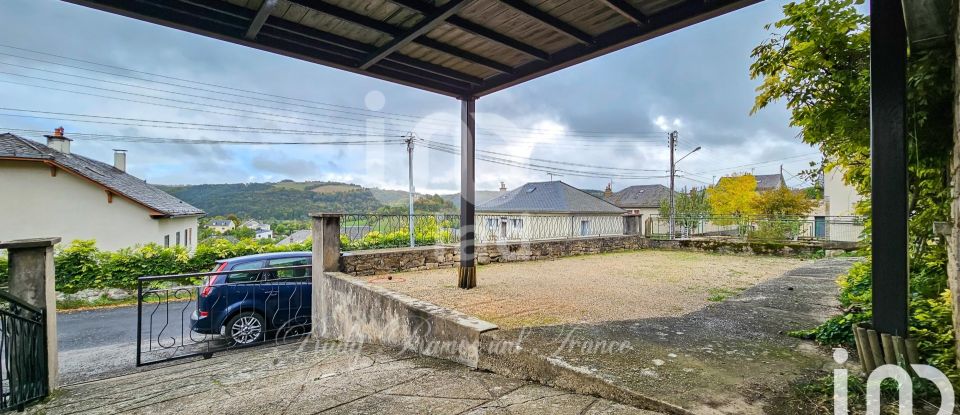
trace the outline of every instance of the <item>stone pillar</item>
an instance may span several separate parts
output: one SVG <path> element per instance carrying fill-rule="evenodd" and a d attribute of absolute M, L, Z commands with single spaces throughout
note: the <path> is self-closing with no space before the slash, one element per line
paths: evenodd
<path fill-rule="evenodd" d="M 48 387 L 51 391 L 59 387 L 57 326 L 56 321 L 57 314 L 56 305 L 54 257 L 54 245 L 60 242 L 61 238 L 57 237 L 7 241 L 0 244 L 0 249 L 8 250 L 9 268 L 9 291 L 12 295 L 24 300 L 27 304 L 43 310 L 45 318 L 48 379 Z"/>
<path fill-rule="evenodd" d="M 312 219 L 312 306 L 311 311 L 312 332 L 314 337 L 321 337 L 326 332 L 325 321 L 323 317 L 324 310 L 329 308 L 326 302 L 328 297 L 326 292 L 327 282 L 324 276 L 324 272 L 338 272 L 340 256 L 340 220 L 341 214 L 331 213 L 316 213 L 310 215 Z"/>
<path fill-rule="evenodd" d="M 623 216 L 624 224 L 624 235 L 642 235 L 642 215 L 638 214 L 627 214 Z"/>

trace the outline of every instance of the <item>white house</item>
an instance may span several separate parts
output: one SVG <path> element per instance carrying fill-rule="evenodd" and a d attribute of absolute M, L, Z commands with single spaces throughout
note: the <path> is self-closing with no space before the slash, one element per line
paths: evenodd
<path fill-rule="evenodd" d="M 256 231 L 260 230 L 264 230 L 268 231 L 271 230 L 271 224 L 263 223 L 253 219 L 251 219 L 244 222 L 240 225 L 241 227 L 251 229 Z"/>
<path fill-rule="evenodd" d="M 209 222 L 208 226 L 211 230 L 221 234 L 226 232 L 235 228 L 235 223 L 231 220 L 213 220 Z"/>
<path fill-rule="evenodd" d="M 481 242 L 508 240 L 532 240 L 620 234 L 624 233 L 623 210 L 607 202 L 560 181 L 529 183 L 499 195 L 476 206 L 477 220 L 477 237 Z"/>
<path fill-rule="evenodd" d="M 198 219 L 204 212 L 148 184 L 144 181 L 126 173 L 126 153 L 122 150 L 115 151 L 113 166 L 70 152 L 71 139 L 64 136 L 62 128 L 58 128 L 54 134 L 47 136 L 47 146 L 9 133 L 0 134 L 0 196 L 0 240 L 60 236 L 65 244 L 77 239 L 95 239 L 99 248 L 106 250 L 115 250 L 136 245 L 155 243 L 165 246 L 181 245 L 191 249 L 196 245 Z"/>
<path fill-rule="evenodd" d="M 828 216 L 856 216 L 856 204 L 864 199 L 853 187 L 845 183 L 843 177 L 845 172 L 839 166 L 824 172 L 824 192 L 825 214 Z"/>
<path fill-rule="evenodd" d="M 255 239 L 268 239 L 273 238 L 273 234 L 272 230 L 266 229 L 257 229 L 255 232 Z"/>
<path fill-rule="evenodd" d="M 841 167 L 837 166 L 832 169 L 824 172 L 823 178 L 824 196 L 822 207 L 823 218 L 815 217 L 817 233 L 832 240 L 841 241 L 855 241 L 859 240 L 864 227 L 862 218 L 856 214 L 856 204 L 865 198 L 852 187 L 846 183 L 843 178 L 845 172 Z"/>

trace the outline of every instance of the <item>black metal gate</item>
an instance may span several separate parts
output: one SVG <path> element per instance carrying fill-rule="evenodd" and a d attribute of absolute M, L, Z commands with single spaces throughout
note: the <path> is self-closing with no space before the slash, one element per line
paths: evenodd
<path fill-rule="evenodd" d="M 236 267 L 201 273 L 141 277 L 138 280 L 137 343 L 136 365 L 142 366 L 199 356 L 207 358 L 217 352 L 259 345 L 293 340 L 310 332 L 311 268 L 308 257 L 298 265 L 240 270 Z"/>
<path fill-rule="evenodd" d="M 12 409 L 23 410 L 25 405 L 48 396 L 48 378 L 46 336 L 46 324 L 43 310 L 28 305 L 25 301 L 6 292 L 0 290 L 0 410 L 8 410 Z"/>

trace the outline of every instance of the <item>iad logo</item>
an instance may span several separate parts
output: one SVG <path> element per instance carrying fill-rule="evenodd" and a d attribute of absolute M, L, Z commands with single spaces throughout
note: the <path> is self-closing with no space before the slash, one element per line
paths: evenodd
<path fill-rule="evenodd" d="M 866 415 L 879 415 L 881 403 L 880 384 L 887 379 L 892 379 L 898 382 L 899 390 L 898 402 L 900 415 L 913 413 L 913 405 L 912 380 L 910 374 L 904 369 L 898 366 L 888 364 L 876 368 L 869 376 L 867 382 Z M 947 415 L 952 414 L 955 406 L 955 395 L 951 383 L 944 373 L 933 367 L 926 365 L 910 365 L 911 369 L 921 378 L 927 379 L 936 385 L 941 395 L 941 403 L 937 415 Z M 834 415 L 848 415 L 848 371 L 844 369 L 834 369 Z M 834 360 L 839 364 L 845 363 L 848 359 L 848 352 L 843 348 L 834 349 Z"/>

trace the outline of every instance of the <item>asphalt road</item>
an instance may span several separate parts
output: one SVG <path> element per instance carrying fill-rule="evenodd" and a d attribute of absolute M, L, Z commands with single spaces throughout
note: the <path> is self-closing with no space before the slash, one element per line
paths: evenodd
<path fill-rule="evenodd" d="M 60 373 L 62 384 L 71 384 L 96 379 L 114 376 L 136 370 L 137 336 L 137 306 L 58 313 L 57 322 Z M 176 339 L 189 334 L 189 309 L 182 313 L 180 307 L 171 304 L 169 323 L 163 306 L 155 311 L 145 306 L 143 328 L 144 348 L 148 348 L 146 342 L 153 340 L 155 348 L 159 331 L 166 326 L 164 339 L 172 337 Z M 154 336 L 150 336 L 150 318 L 152 314 Z M 177 318 L 183 314 L 183 323 L 178 323 Z"/>

